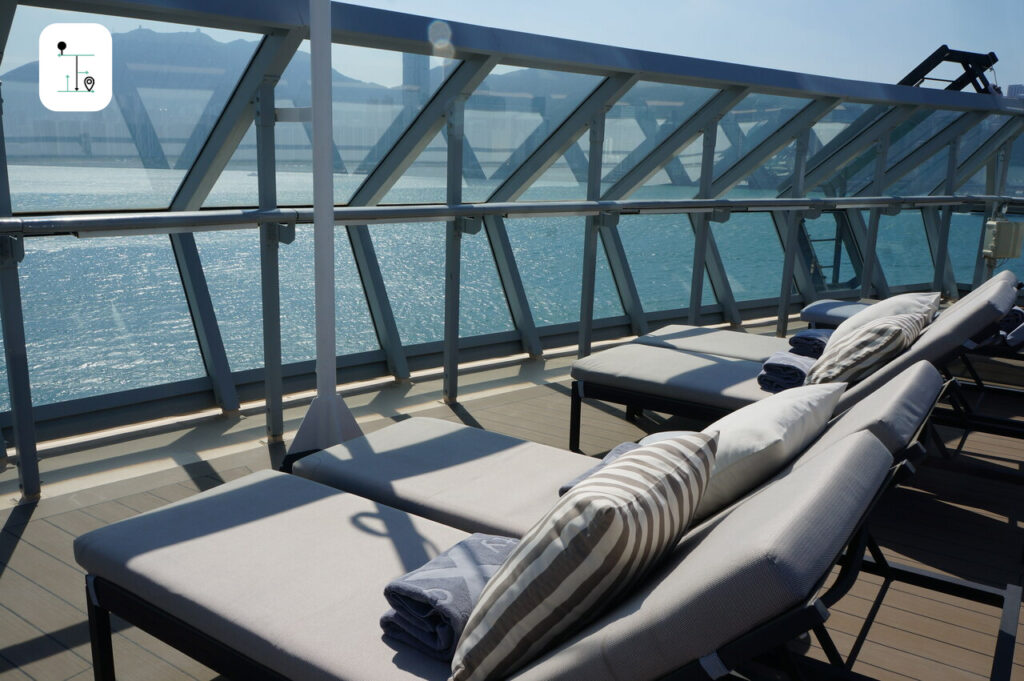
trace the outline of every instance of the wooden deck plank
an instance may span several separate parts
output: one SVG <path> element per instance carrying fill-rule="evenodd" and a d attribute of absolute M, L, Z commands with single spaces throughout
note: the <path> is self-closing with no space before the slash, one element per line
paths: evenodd
<path fill-rule="evenodd" d="M 63 680 L 90 668 L 90 662 L 71 652 L 46 632 L 37 628 L 3 605 L 0 605 L 0 630 L 4 634 L 3 641 L 0 645 L 0 656 L 16 666 L 31 678 L 51 680 Z"/>

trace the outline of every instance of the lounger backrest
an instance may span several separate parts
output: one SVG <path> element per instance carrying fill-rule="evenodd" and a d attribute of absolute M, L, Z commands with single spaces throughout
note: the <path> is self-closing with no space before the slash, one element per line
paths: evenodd
<path fill-rule="evenodd" d="M 711 652 L 745 632 L 811 597 L 883 483 L 893 459 L 883 444 L 869 432 L 859 432 L 844 439 L 833 448 L 830 456 L 817 457 L 800 467 L 789 466 L 772 481 L 729 510 L 689 534 L 664 566 L 638 591 L 580 633 L 513 677 L 520 681 L 654 679 Z"/>
<path fill-rule="evenodd" d="M 944 382 L 940 373 L 928 362 L 923 360 L 914 364 L 877 389 L 870 399 L 861 401 L 832 419 L 818 439 L 805 451 L 795 465 L 799 466 L 820 452 L 827 452 L 841 440 L 852 433 L 866 429 L 876 436 L 892 454 L 897 455 L 910 444 L 930 412 L 941 392 Z"/>
<path fill-rule="evenodd" d="M 1016 278 L 1010 271 L 1004 271 L 986 282 L 941 313 L 925 330 L 913 345 L 902 354 L 868 377 L 847 389 L 837 406 L 837 412 L 848 409 L 911 365 L 923 360 L 938 364 L 948 361 L 967 340 L 996 322 L 1011 309 L 1017 297 Z"/>

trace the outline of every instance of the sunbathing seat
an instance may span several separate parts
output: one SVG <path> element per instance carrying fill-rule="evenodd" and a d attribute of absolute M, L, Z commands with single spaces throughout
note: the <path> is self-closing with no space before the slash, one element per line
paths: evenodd
<path fill-rule="evenodd" d="M 386 606 L 382 593 L 384 583 L 465 537 L 462 531 L 294 476 L 261 471 L 183 501 L 85 534 L 75 540 L 75 558 L 87 571 L 90 630 L 97 679 L 114 679 L 108 613 L 116 613 L 232 678 L 355 681 L 445 680 L 449 667 L 412 649 L 393 648 L 381 640 L 378 621 Z M 667 560 L 636 591 L 591 624 L 511 677 L 522 681 L 656 679 L 676 669 L 721 671 L 735 665 L 734 645 L 755 630 L 761 647 L 779 645 L 793 635 L 793 617 L 802 631 L 822 623 L 828 612 L 816 596 L 830 569 L 886 483 L 893 457 L 871 433 L 859 432 L 844 439 L 827 453 L 788 469 L 726 513 L 688 533 Z"/>
<path fill-rule="evenodd" d="M 762 364 L 754 359 L 723 355 L 734 346 L 723 343 L 723 350 L 717 353 L 706 352 L 706 342 L 691 345 L 687 336 L 665 332 L 673 341 L 670 348 L 667 343 L 638 340 L 592 354 L 575 362 L 571 370 L 573 380 L 569 449 L 578 450 L 580 423 L 581 399 L 585 397 L 623 404 L 633 408 L 645 408 L 709 419 L 770 395 L 759 387 L 756 380 Z M 992 327 L 1013 305 L 1017 296 L 1016 277 L 1006 270 L 990 279 L 939 315 L 908 349 L 847 390 L 836 409 L 842 410 L 850 407 L 917 361 L 926 360 L 940 367 L 957 355 L 966 341 Z M 749 342 L 759 355 L 769 346 L 762 348 L 748 334 L 719 330 L 717 334 L 733 334 L 737 342 Z"/>
<path fill-rule="evenodd" d="M 593 467 L 595 459 L 563 450 L 441 420 L 415 417 L 300 459 L 293 465 L 294 474 L 471 532 L 482 532 L 520 536 L 557 501 L 559 487 Z M 833 418 L 807 454 L 826 451 L 842 438 L 862 430 L 870 431 L 897 457 L 916 439 L 943 387 L 942 377 L 929 363 L 920 361 L 880 388 L 873 398 Z"/>

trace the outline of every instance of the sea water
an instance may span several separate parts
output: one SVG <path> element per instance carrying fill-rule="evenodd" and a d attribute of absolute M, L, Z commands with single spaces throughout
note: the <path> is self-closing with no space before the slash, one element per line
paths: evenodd
<path fill-rule="evenodd" d="M 40 405 L 205 376 L 205 371 L 171 249 L 166 235 L 103 238 L 45 237 L 28 239 L 20 274 L 33 403 Z M 444 223 L 415 223 L 369 227 L 402 342 L 405 346 L 440 340 L 443 333 Z M 262 366 L 262 339 L 258 231 L 251 229 L 197 233 L 196 239 L 231 369 L 238 371 Z M 540 327 L 579 320 L 584 219 L 580 217 L 506 219 L 506 227 L 535 323 Z M 687 217 L 679 215 L 622 216 L 619 231 L 645 312 L 687 307 L 692 275 L 693 233 Z M 33 204 L 45 203 L 54 212 L 95 208 L 113 200 L 164 209 L 154 197 L 168 197 L 181 178 L 177 170 L 118 169 L 124 177 L 77 168 L 64 185 L 46 191 L 29 165 L 10 169 L 13 195 L 33 192 Z M 738 214 L 711 227 L 737 301 L 778 297 L 784 254 L 767 213 Z M 287 364 L 315 357 L 312 227 L 299 225 L 294 243 L 280 246 L 283 359 Z M 465 337 L 514 329 L 485 233 L 464 236 L 462 271 L 460 334 Z M 928 284 L 933 273 L 920 213 L 911 211 L 882 219 L 877 257 L 890 284 Z M 335 242 L 338 354 L 377 349 L 377 341 L 344 227 L 338 227 Z M 949 248 L 959 282 L 972 280 L 981 224 L 979 216 L 954 214 Z M 603 251 L 599 250 L 594 314 L 598 319 L 624 314 Z M 217 186 L 218 203 L 244 205 L 254 197 L 255 178 L 249 171 L 227 170 Z M 404 182 L 404 201 L 437 200 L 437 179 Z M 278 173 L 279 195 L 286 197 L 306 190 L 309 173 Z M 833 238 L 836 222 L 827 215 L 807 223 L 812 239 Z M 546 198 L 581 199 L 584 187 L 563 185 L 539 189 Z M 642 198 L 681 198 L 677 187 L 646 187 Z M 847 284 L 855 277 L 848 256 L 842 250 L 836 280 Z M 832 265 L 832 240 L 815 243 L 822 265 Z M 703 303 L 714 304 L 714 295 L 705 277 Z M 0 410 L 10 408 L 4 379 Z M 1024 276 L 1019 259 L 1006 265 Z M 745 190 L 734 190 L 728 198 L 745 198 Z M 822 273 L 831 282 L 831 269 Z"/>

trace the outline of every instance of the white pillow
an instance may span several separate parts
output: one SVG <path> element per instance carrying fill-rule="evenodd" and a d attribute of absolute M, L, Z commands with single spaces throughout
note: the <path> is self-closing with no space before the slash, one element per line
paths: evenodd
<path fill-rule="evenodd" d="M 867 323 L 880 318 L 899 314 L 926 313 L 929 321 L 934 317 L 937 312 L 940 300 L 940 292 L 928 292 L 926 293 L 911 293 L 894 296 L 871 305 L 848 318 L 837 327 L 829 339 L 826 348 L 830 346 Z"/>
<path fill-rule="evenodd" d="M 823 431 L 846 387 L 844 382 L 802 386 L 783 391 L 748 405 L 720 419 L 706 428 L 704 433 L 719 432 L 719 438 L 712 477 L 694 515 L 694 521 L 698 522 L 730 504 L 768 479 L 805 448 Z M 656 440 L 658 433 L 640 442 L 645 446 Z"/>

